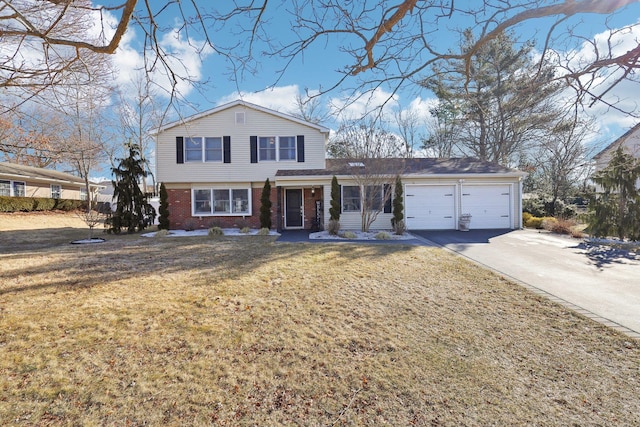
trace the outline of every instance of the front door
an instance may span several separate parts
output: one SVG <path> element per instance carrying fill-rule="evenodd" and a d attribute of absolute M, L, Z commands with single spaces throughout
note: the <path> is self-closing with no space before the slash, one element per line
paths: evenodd
<path fill-rule="evenodd" d="M 303 228 L 303 189 L 286 189 L 285 194 L 285 228 Z"/>

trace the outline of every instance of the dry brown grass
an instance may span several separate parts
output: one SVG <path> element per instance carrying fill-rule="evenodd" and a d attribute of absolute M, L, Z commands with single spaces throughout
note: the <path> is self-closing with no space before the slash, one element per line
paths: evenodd
<path fill-rule="evenodd" d="M 268 237 L 228 239 L 113 236 L 104 244 L 81 246 L 52 243 L 46 248 L 5 251 L 0 257 L 0 425 L 542 425 L 640 425 L 640 346 L 637 342 L 539 297 L 493 274 L 439 249 L 398 245 L 278 244 Z"/>

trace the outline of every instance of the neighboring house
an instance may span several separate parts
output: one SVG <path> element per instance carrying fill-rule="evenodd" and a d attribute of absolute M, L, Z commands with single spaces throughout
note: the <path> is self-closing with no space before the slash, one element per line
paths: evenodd
<path fill-rule="evenodd" d="M 53 170 L 9 163 L 0 162 L 0 196 L 21 197 L 31 197 L 78 200 L 87 200 L 87 196 L 86 187 L 83 179 L 73 175 Z M 90 188 L 92 192 L 96 192 L 100 186 L 91 183 Z"/>
<path fill-rule="evenodd" d="M 331 180 L 334 174 L 341 185 L 342 205 L 341 224 L 343 229 L 359 229 L 361 221 L 359 194 L 364 191 L 383 191 L 382 187 L 362 189 L 356 185 L 356 177 L 373 168 L 377 173 L 389 175 L 391 183 L 397 174 L 401 174 L 404 187 L 406 225 L 410 229 L 459 229 L 459 215 L 471 214 L 471 228 L 497 228 L 512 229 L 521 227 L 521 182 L 526 173 L 471 159 L 371 159 L 354 162 L 342 159 L 326 159 L 324 153 L 330 129 L 275 111 L 242 101 L 236 101 L 167 125 L 156 130 L 157 179 L 167 187 L 171 228 L 248 225 L 259 227 L 260 195 L 267 177 L 271 182 L 272 218 L 273 226 L 278 229 L 310 229 L 317 225 L 326 227 L 329 219 Z M 391 229 L 391 205 L 386 202 L 371 229 Z"/>
<path fill-rule="evenodd" d="M 595 162 L 595 171 L 597 172 L 603 169 L 607 166 L 618 147 L 622 146 L 625 151 L 636 158 L 640 158 L 640 123 L 638 123 L 628 131 L 605 148 L 594 156 L 593 158 Z"/>

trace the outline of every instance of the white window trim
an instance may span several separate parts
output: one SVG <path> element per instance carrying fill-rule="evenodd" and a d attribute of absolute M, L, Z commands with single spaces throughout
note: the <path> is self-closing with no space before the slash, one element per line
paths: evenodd
<path fill-rule="evenodd" d="M 183 150 L 183 157 L 185 163 L 222 163 L 224 160 L 224 138 L 220 136 L 189 136 L 185 138 Z M 220 140 L 220 153 L 221 155 L 220 160 L 206 160 L 206 142 L 207 138 L 216 138 Z M 189 160 L 187 154 L 187 139 L 200 139 L 200 154 L 201 156 L 199 160 Z"/>
<path fill-rule="evenodd" d="M 381 213 L 384 213 L 385 206 L 384 189 L 384 184 L 360 185 L 355 184 L 353 185 L 341 185 L 341 205 L 342 213 L 362 213 L 364 206 L 365 187 L 380 187 L 380 199 L 381 205 L 379 210 L 375 210 Z M 345 187 L 358 187 L 360 192 L 360 210 L 344 210 L 344 191 L 343 191 Z M 394 187 L 390 186 L 391 190 L 392 191 Z"/>
<path fill-rule="evenodd" d="M 231 216 L 236 217 L 244 217 L 252 215 L 252 192 L 250 187 L 195 187 L 191 189 L 191 213 L 193 217 L 227 217 Z M 229 202 L 230 212 L 223 212 L 221 213 L 213 211 L 214 205 L 215 204 L 211 203 L 211 212 L 209 213 L 196 212 L 195 207 L 195 192 L 199 190 L 206 190 L 210 192 L 210 201 L 213 202 L 213 196 L 212 194 L 213 190 L 227 190 L 229 194 Z M 234 213 L 232 206 L 233 202 L 232 195 L 233 190 L 246 190 L 248 199 L 248 211 L 246 212 Z"/>
<path fill-rule="evenodd" d="M 50 184 L 51 196 L 52 199 L 62 199 L 62 186 L 59 184 Z M 58 197 L 54 197 L 54 187 L 58 187 L 57 188 Z"/>
<path fill-rule="evenodd" d="M 362 187 L 359 185 L 342 185 L 341 188 L 341 207 L 342 213 L 361 213 L 362 211 Z M 359 205 L 359 209 L 357 210 L 345 210 L 344 195 L 344 188 L 346 187 L 355 187 L 359 188 L 360 196 Z"/>
<path fill-rule="evenodd" d="M 257 152 L 258 162 L 297 162 L 298 153 L 297 140 L 295 135 L 284 135 L 282 136 L 258 136 L 258 143 Z M 266 138 L 275 138 L 275 160 L 262 160 L 260 153 L 261 153 L 260 140 Z M 294 155 L 292 159 L 280 159 L 280 138 L 293 138 L 293 143 Z"/>
<path fill-rule="evenodd" d="M 26 197 L 27 192 L 26 191 L 27 189 L 26 182 L 24 181 L 23 181 L 2 180 L 2 181 L 7 182 L 9 182 L 9 197 Z M 16 184 L 22 184 L 23 189 L 25 194 L 21 196 L 16 196 L 15 192 L 15 188 Z"/>

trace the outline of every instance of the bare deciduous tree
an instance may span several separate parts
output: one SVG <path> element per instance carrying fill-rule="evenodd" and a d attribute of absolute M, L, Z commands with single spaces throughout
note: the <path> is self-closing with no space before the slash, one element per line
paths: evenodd
<path fill-rule="evenodd" d="M 232 76 L 239 81 L 248 72 L 255 72 L 265 55 L 276 56 L 283 64 L 273 84 L 314 44 L 338 50 L 346 59 L 340 75 L 318 94 L 340 87 L 344 89 L 348 80 L 354 98 L 378 87 L 390 87 L 393 93 L 404 85 L 425 77 L 424 73 L 434 64 L 443 60 L 458 59 L 470 66 L 472 56 L 501 33 L 535 20 L 539 25 L 538 36 L 545 42 L 540 56 L 544 59 L 561 51 L 571 52 L 580 47 L 591 46 L 591 60 L 567 64 L 567 72 L 557 77 L 580 89 L 589 102 L 603 101 L 612 88 L 624 81 L 637 79 L 634 72 L 640 67 L 640 46 L 636 41 L 631 49 L 620 52 L 615 43 L 599 42 L 578 31 L 576 21 L 583 15 L 601 17 L 599 32 L 608 32 L 610 41 L 614 41 L 619 32 L 634 30 L 640 23 L 631 22 L 622 29 L 609 25 L 609 16 L 640 0 L 486 0 L 474 2 L 400 0 L 395 2 L 380 0 L 372 2 L 342 2 L 323 0 L 209 2 L 194 0 L 167 2 L 142 2 L 138 0 L 109 1 L 103 6 L 95 6 L 88 0 L 0 0 L 0 41 L 4 47 L 0 60 L 0 87 L 26 88 L 33 93 L 53 84 L 64 84 L 67 74 L 84 70 L 86 53 L 113 54 L 121 43 L 127 27 L 135 27 L 144 33 L 145 68 L 148 72 L 162 68 L 170 78 L 172 95 L 178 82 L 191 79 L 189 74 L 162 45 L 161 37 L 168 32 L 177 30 L 186 36 L 197 35 L 202 42 L 192 47 L 199 53 L 212 50 L 228 59 Z M 476 42 L 466 52 L 451 52 L 441 41 L 458 36 L 457 19 L 472 23 Z M 291 29 L 288 38 L 276 40 L 270 35 L 269 27 L 274 19 L 287 19 Z M 234 35 L 234 39 L 225 45 L 214 37 L 221 32 Z M 25 50 L 39 52 L 36 56 L 24 56 Z M 92 29 L 81 27 L 88 22 L 94 23 Z M 607 72 L 611 79 L 601 79 L 602 72 Z M 161 26 L 171 20 L 171 28 Z"/>

